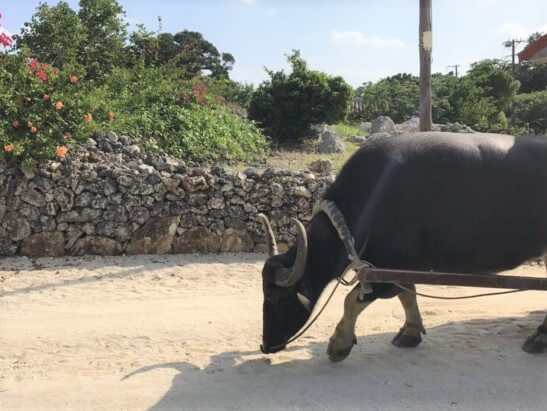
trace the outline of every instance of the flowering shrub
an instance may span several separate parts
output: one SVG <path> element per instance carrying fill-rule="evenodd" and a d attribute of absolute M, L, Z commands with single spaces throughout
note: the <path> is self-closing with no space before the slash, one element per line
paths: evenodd
<path fill-rule="evenodd" d="M 0 55 L 0 126 L 0 147 L 4 147 L 3 153 L 5 157 L 26 161 L 42 158 L 65 157 L 70 150 L 70 143 L 87 139 L 94 130 L 115 131 L 129 134 L 149 148 L 157 148 L 173 154 L 196 160 L 217 159 L 252 159 L 262 156 L 267 148 L 267 140 L 251 123 L 237 116 L 216 96 L 211 94 L 207 85 L 199 78 L 187 80 L 181 70 L 174 67 L 118 69 L 105 78 L 104 84 L 100 85 L 88 80 L 82 80 L 85 74 L 83 69 L 71 68 L 60 70 L 45 63 L 15 55 Z"/>
<path fill-rule="evenodd" d="M 12 47 L 13 45 L 13 39 L 8 35 L 4 32 L 2 31 L 1 27 L 2 27 L 0 23 L 0 46 L 7 47 Z M 2 18 L 2 14 L 0 11 L 0 21 Z"/>
<path fill-rule="evenodd" d="M 3 91 L 0 95 L 0 142 L 4 147 L 9 146 L 11 150 L 4 149 L 5 155 L 14 155 L 23 159 L 34 158 L 53 157 L 65 151 L 57 149 L 67 143 L 67 133 L 79 140 L 86 140 L 95 125 L 84 121 L 84 115 L 92 110 L 92 103 L 88 98 L 88 91 L 83 85 L 71 82 L 72 70 L 60 71 L 48 64 L 25 58 L 20 55 L 2 55 L 0 65 L 0 87 Z"/>

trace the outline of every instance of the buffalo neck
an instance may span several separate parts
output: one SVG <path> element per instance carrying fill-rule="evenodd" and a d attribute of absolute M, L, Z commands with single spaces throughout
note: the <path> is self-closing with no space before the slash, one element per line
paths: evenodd
<path fill-rule="evenodd" d="M 348 264 L 347 253 L 335 229 L 324 213 L 318 213 L 312 220 L 309 225 L 307 230 L 308 238 L 308 254 L 306 268 L 306 273 L 303 279 L 303 289 L 310 302 L 314 305 L 327 285 L 333 280 L 341 275 Z"/>

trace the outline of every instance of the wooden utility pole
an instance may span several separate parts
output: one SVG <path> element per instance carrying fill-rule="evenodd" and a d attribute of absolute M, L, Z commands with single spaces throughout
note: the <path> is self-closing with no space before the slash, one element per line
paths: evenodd
<path fill-rule="evenodd" d="M 431 131 L 432 127 L 432 102 L 431 79 L 431 65 L 432 43 L 432 21 L 431 0 L 420 0 L 419 44 L 420 64 L 420 131 Z"/>

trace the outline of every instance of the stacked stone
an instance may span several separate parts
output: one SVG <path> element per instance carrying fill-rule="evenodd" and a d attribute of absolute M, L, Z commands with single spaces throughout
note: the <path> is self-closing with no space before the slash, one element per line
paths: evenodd
<path fill-rule="evenodd" d="M 331 163 L 315 164 L 312 171 L 297 174 L 286 171 L 248 169 L 241 173 L 231 174 L 218 165 L 207 168 L 198 167 L 162 153 L 145 152 L 128 137 L 111 132 L 95 134 L 87 143 L 74 145 L 62 161 L 44 161 L 34 172 L 26 172 L 6 163 L 0 163 L 0 255 L 52 256 L 94 254 L 100 255 L 211 252 L 240 252 L 263 251 L 264 239 L 257 212 L 268 214 L 280 243 L 293 243 L 296 232 L 290 221 L 291 216 L 308 222 L 314 204 L 334 178 Z"/>

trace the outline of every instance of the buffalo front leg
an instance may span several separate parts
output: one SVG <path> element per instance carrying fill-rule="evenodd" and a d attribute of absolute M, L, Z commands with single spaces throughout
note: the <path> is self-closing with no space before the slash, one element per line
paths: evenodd
<path fill-rule="evenodd" d="M 358 284 L 346 297 L 344 303 L 344 313 L 342 318 L 336 327 L 334 334 L 330 338 L 327 352 L 330 360 L 334 362 L 339 362 L 343 360 L 348 356 L 356 342 L 355 327 L 356 321 L 359 315 L 367 306 L 371 304 L 373 300 L 367 301 L 360 301 L 359 296 L 361 286 Z"/>
<path fill-rule="evenodd" d="M 405 323 L 396 336 L 392 339 L 392 344 L 399 347 L 416 347 L 421 341 L 421 335 L 426 333 L 422 320 L 418 305 L 416 295 L 412 292 L 408 291 L 404 291 L 398 295 L 405 312 Z M 415 286 L 413 285 L 407 287 L 413 291 L 415 291 Z"/>

